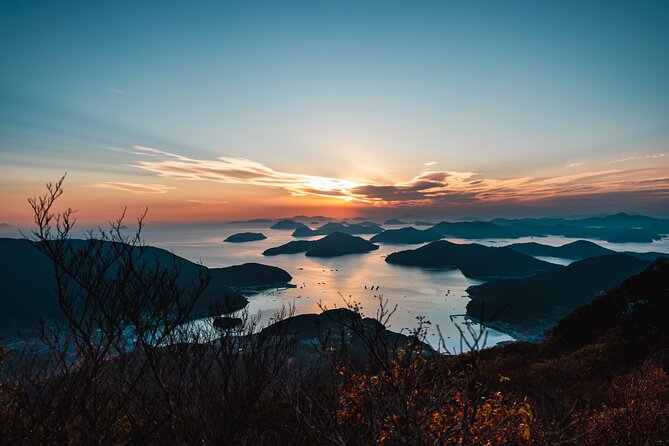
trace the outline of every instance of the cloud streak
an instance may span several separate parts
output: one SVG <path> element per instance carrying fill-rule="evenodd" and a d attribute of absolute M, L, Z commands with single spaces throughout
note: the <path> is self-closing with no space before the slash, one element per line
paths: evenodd
<path fill-rule="evenodd" d="M 425 170 L 414 178 L 392 184 L 383 184 L 277 171 L 263 164 L 243 158 L 221 157 L 209 160 L 196 159 L 152 148 L 136 146 L 130 152 L 140 156 L 132 166 L 168 179 L 184 181 L 206 181 L 222 183 L 252 185 L 283 190 L 294 196 L 309 196 L 333 198 L 379 206 L 440 206 L 485 203 L 519 203 L 575 197 L 581 197 L 617 194 L 633 194 L 640 197 L 669 198 L 669 172 L 666 165 L 654 165 L 648 168 L 626 169 L 604 169 L 580 173 L 547 177 L 487 178 L 479 173 L 441 170 Z M 665 157 L 660 153 L 655 159 Z"/>
<path fill-rule="evenodd" d="M 88 185 L 85 187 L 108 189 L 118 190 L 138 194 L 163 194 L 167 192 L 178 188 L 161 184 L 146 184 L 140 183 L 118 182 L 103 182 Z"/>

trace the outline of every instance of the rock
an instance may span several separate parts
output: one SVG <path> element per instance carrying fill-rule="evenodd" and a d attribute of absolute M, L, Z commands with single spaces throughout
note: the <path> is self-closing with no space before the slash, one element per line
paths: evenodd
<path fill-rule="evenodd" d="M 213 321 L 213 326 L 219 329 L 226 330 L 241 327 L 244 321 L 240 318 L 234 317 L 221 316 L 223 317 L 216 317 Z"/>

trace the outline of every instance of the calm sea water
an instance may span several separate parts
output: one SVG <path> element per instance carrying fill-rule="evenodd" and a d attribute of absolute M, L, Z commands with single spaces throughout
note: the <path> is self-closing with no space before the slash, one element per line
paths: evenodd
<path fill-rule="evenodd" d="M 478 329 L 478 325 L 465 318 L 465 307 L 469 299 L 465 291 L 467 287 L 481 283 L 477 280 L 466 278 L 456 269 L 427 269 L 386 264 L 384 260 L 387 255 L 399 250 L 416 248 L 421 245 L 396 245 L 380 244 L 380 249 L 369 253 L 322 259 L 306 257 L 303 253 L 268 257 L 262 256 L 263 250 L 294 240 L 290 231 L 274 230 L 262 225 L 200 224 L 181 225 L 149 224 L 142 236 L 148 244 L 169 250 L 180 256 L 210 267 L 221 267 L 250 262 L 256 262 L 280 267 L 290 273 L 296 288 L 270 290 L 249 296 L 248 312 L 258 314 L 263 323 L 269 323 L 276 312 L 286 306 L 294 306 L 296 314 L 319 313 L 321 307 L 332 308 L 346 306 L 347 302 L 360 302 L 365 315 L 374 317 L 379 306 L 379 298 L 387 299 L 391 307 L 398 306 L 390 322 L 390 329 L 406 332 L 417 325 L 417 316 L 423 316 L 429 320 L 428 339 L 433 345 L 438 341 L 437 325 L 441 331 L 449 348 L 457 352 L 461 349 L 459 329 Z M 464 243 L 476 242 L 491 246 L 503 246 L 511 243 L 533 241 L 557 246 L 574 240 L 561 237 L 529 237 L 520 239 L 448 240 Z M 669 238 L 650 244 L 615 244 L 599 241 L 595 242 L 608 248 L 620 251 L 655 251 L 669 253 Z M 223 239 L 232 234 L 246 231 L 261 232 L 267 236 L 266 240 L 243 243 L 224 243 Z M 487 328 L 487 346 L 512 339 L 509 335 Z M 567 259 L 543 258 L 554 263 L 569 264 Z M 16 233 L 3 235 L 16 237 Z"/>

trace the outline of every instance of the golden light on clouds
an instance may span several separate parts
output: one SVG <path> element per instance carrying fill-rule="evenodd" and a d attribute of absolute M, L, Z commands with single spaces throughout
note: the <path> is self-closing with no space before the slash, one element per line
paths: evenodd
<path fill-rule="evenodd" d="M 209 182 L 245 185 L 284 191 L 294 197 L 327 199 L 372 206 L 439 206 L 502 202 L 527 202 L 547 200 L 559 197 L 585 196 L 622 193 L 647 194 L 657 197 L 669 196 L 669 172 L 665 153 L 633 156 L 604 163 L 615 164 L 617 168 L 587 170 L 587 163 L 578 161 L 565 166 L 556 174 L 545 176 L 526 176 L 514 178 L 489 178 L 480 173 L 463 171 L 431 170 L 436 163 L 432 161 L 424 164 L 423 171 L 411 179 L 389 183 L 378 183 L 362 180 L 352 181 L 347 179 L 278 171 L 256 161 L 222 156 L 215 159 L 198 159 L 148 147 L 136 146 L 126 152 L 136 157 L 130 166 L 176 182 L 183 181 Z M 108 182 L 90 186 L 114 188 L 136 193 L 166 193 L 175 187 L 156 184 L 113 183 Z M 652 162 L 651 166 L 623 169 L 625 161 L 641 161 Z M 223 204 L 219 199 L 190 199 L 191 203 L 209 204 Z M 571 173 L 574 167 L 586 168 L 583 172 Z"/>

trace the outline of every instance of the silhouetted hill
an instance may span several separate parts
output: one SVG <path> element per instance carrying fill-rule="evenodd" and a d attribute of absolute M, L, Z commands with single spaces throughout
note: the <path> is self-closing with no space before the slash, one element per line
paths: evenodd
<path fill-rule="evenodd" d="M 437 241 L 413 250 L 409 250 L 393 253 L 386 257 L 386 262 L 393 264 L 427 267 L 443 267 L 450 266 L 458 268 L 465 276 L 475 278 L 525 277 L 535 274 L 560 268 L 558 265 L 542 261 L 508 248 L 500 248 L 488 247 L 478 244 L 457 244 L 446 241 Z"/>
<path fill-rule="evenodd" d="M 506 247 L 528 255 L 537 256 L 555 257 L 568 259 L 581 260 L 584 258 L 619 253 L 588 241 L 580 240 L 555 247 L 534 242 L 511 244 Z M 651 261 L 666 255 L 658 252 L 651 252 L 641 253 L 625 251 L 623 253 L 642 259 Z"/>
<path fill-rule="evenodd" d="M 307 226 L 302 223 L 292 220 L 281 220 L 276 223 L 270 227 L 271 229 L 286 230 L 294 230 L 300 228 L 307 228 L 305 227 Z"/>
<path fill-rule="evenodd" d="M 389 219 L 384 222 L 385 225 L 402 225 L 407 223 L 398 219 Z"/>
<path fill-rule="evenodd" d="M 2 284 L 2 293 L 0 299 L 0 331 L 8 332 L 18 328 L 26 328 L 26 324 L 37 321 L 40 316 L 49 319 L 60 319 L 62 314 L 57 302 L 55 291 L 56 287 L 52 262 L 29 241 L 21 239 L 0 238 L 0 280 Z M 292 278 L 287 272 L 279 268 L 252 263 L 224 268 L 210 268 L 211 281 L 196 304 L 194 313 L 202 313 L 208 311 L 212 304 L 220 304 L 230 310 L 243 308 L 248 303 L 240 291 L 286 285 Z M 192 283 L 197 280 L 202 269 L 207 268 L 177 256 L 163 249 L 147 247 L 140 259 L 150 267 L 158 262 L 162 268 L 169 268 L 174 260 L 182 270 L 178 280 L 184 290 L 188 290 Z M 73 239 L 72 243 L 82 245 L 87 242 Z"/>
<path fill-rule="evenodd" d="M 581 240 L 565 244 L 557 247 L 534 242 L 510 244 L 506 247 L 528 255 L 535 256 L 542 256 L 555 257 L 580 260 L 585 258 L 610 254 L 616 253 L 615 251 L 608 249 L 589 241 Z"/>
<path fill-rule="evenodd" d="M 432 222 L 417 220 L 414 223 L 414 225 L 419 226 L 434 226 L 434 223 Z"/>
<path fill-rule="evenodd" d="M 501 322 L 517 325 L 541 335 L 542 331 L 556 323 L 577 308 L 593 300 L 598 293 L 603 292 L 617 285 L 625 279 L 642 271 L 650 265 L 649 261 L 643 260 L 624 254 L 614 254 L 588 258 L 553 271 L 543 273 L 527 278 L 494 281 L 470 287 L 466 290 L 472 299 L 467 305 L 467 313 L 485 321 Z"/>
<path fill-rule="evenodd" d="M 363 253 L 378 249 L 378 246 L 362 238 L 338 232 L 334 232 L 318 240 L 306 241 L 293 241 L 280 246 L 268 249 L 263 252 L 263 255 L 268 256 L 298 253 L 304 252 L 307 256 L 316 257 L 332 257 L 350 254 Z"/>
<path fill-rule="evenodd" d="M 230 242 L 237 243 L 254 241 L 263 240 L 267 238 L 264 234 L 260 233 L 246 232 L 242 232 L 244 233 L 239 233 L 231 235 L 224 240 L 226 242 Z"/>
<path fill-rule="evenodd" d="M 587 238 L 619 243 L 628 242 L 648 243 L 661 238 L 660 234 L 643 229 L 596 227 L 582 227 L 565 224 L 530 224 L 524 221 L 516 222 L 506 225 L 501 225 L 490 222 L 476 221 L 466 222 L 442 222 L 430 228 L 445 236 L 469 239 L 502 238 L 516 238 L 532 236 L 542 236 L 555 235 L 573 238 Z"/>
<path fill-rule="evenodd" d="M 628 278 L 619 285 L 576 310 L 560 322 L 553 330 L 547 344 L 550 350 L 565 351 L 574 350 L 593 343 L 606 336 L 616 336 L 626 341 L 629 345 L 630 353 L 640 359 L 660 348 L 669 348 L 669 272 L 669 259 L 664 257 L 656 260 L 641 273 Z"/>
<path fill-rule="evenodd" d="M 420 230 L 412 227 L 400 228 L 402 229 L 387 230 L 372 237 L 369 241 L 387 243 L 408 244 L 416 244 L 430 242 L 439 240 L 444 237 L 436 232 L 428 229 L 424 230 Z"/>
<path fill-rule="evenodd" d="M 371 222 L 360 223 L 356 224 L 348 224 L 344 223 L 330 222 L 314 230 L 307 227 L 298 228 L 291 234 L 295 237 L 305 237 L 331 234 L 337 232 L 353 235 L 372 234 L 377 234 L 383 232 L 383 228 L 376 224 Z"/>

